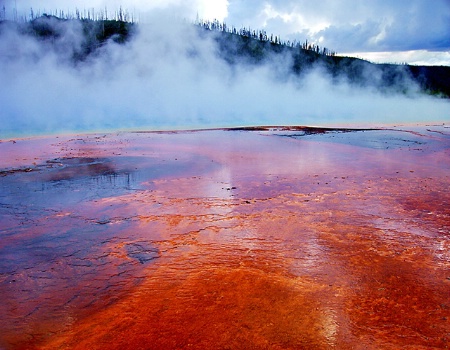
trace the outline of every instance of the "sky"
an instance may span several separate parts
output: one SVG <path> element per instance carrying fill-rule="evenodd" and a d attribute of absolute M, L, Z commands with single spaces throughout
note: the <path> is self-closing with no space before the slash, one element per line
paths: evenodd
<path fill-rule="evenodd" d="M 172 12 L 175 16 L 193 20 L 198 16 L 202 19 L 217 19 L 233 26 L 265 30 L 286 40 L 307 40 L 328 48 L 341 54 L 368 59 L 374 62 L 384 62 L 437 65 L 450 65 L 450 0 L 327 0 L 270 0 L 264 1 L 254 0 L 78 0 L 0 0 L 11 16 L 15 7 L 19 14 L 29 14 L 31 9 L 50 12 L 55 9 L 67 11 L 78 9 L 107 9 L 110 13 L 121 7 L 135 14 L 143 21 L 152 18 L 152 14 L 165 10 Z"/>

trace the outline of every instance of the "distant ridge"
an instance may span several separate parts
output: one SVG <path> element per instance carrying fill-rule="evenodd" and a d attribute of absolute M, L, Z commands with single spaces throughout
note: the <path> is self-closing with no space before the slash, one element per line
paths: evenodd
<path fill-rule="evenodd" d="M 450 66 L 419 66 L 391 64 L 377 64 L 357 58 L 337 56 L 336 52 L 327 48 L 322 48 L 309 42 L 284 42 L 278 36 L 268 35 L 263 31 L 243 28 L 238 30 L 223 23 L 197 20 L 194 24 L 200 36 L 210 36 L 217 43 L 218 55 L 230 65 L 246 63 L 251 65 L 272 64 L 276 70 L 276 65 L 284 65 L 294 75 L 300 77 L 314 68 L 319 67 L 336 81 L 344 79 L 352 85 L 371 88 L 375 89 L 383 93 L 406 93 L 410 90 L 412 81 L 417 84 L 422 92 L 428 94 L 444 98 L 450 98 Z M 46 14 L 23 21 L 16 21 L 0 20 L 0 33 L 8 27 L 16 29 L 23 34 L 35 37 L 41 40 L 50 41 L 64 35 L 64 24 L 76 23 L 81 24 L 84 38 L 83 42 L 79 50 L 74 53 L 73 58 L 74 62 L 84 61 L 88 57 L 93 54 L 110 39 L 119 44 L 132 40 L 139 23 L 135 23 L 135 18 L 121 9 L 112 19 L 107 19 L 107 12 L 100 17 L 88 12 L 88 18 L 77 12 L 75 16 L 68 15 L 64 18 Z M 293 59 L 281 61 L 287 55 Z M 280 60 L 272 60 L 278 56 Z"/>

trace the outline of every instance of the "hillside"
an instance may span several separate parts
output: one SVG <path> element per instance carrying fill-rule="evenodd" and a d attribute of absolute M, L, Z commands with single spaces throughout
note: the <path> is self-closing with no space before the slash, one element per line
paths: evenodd
<path fill-rule="evenodd" d="M 344 80 L 355 86 L 376 89 L 385 93 L 402 93 L 408 91 L 414 83 L 425 93 L 450 99 L 450 66 L 418 66 L 387 64 L 375 64 L 358 58 L 337 56 L 332 50 L 305 43 L 305 44 L 281 42 L 278 37 L 268 36 L 262 31 L 239 30 L 227 28 L 225 24 L 218 26 L 215 22 L 195 23 L 200 36 L 210 36 L 217 44 L 218 55 L 230 65 L 243 64 L 257 65 L 264 64 L 274 65 L 272 69 L 287 72 L 300 77 L 312 69 L 319 67 L 329 75 L 333 80 L 340 81 Z M 72 58 L 75 63 L 85 60 L 92 55 L 109 40 L 120 44 L 131 40 L 138 29 L 138 24 L 119 20 L 63 19 L 53 16 L 44 15 L 27 22 L 21 23 L 6 21 L 0 21 L 0 32 L 8 28 L 15 28 L 24 34 L 52 43 L 58 38 L 65 35 L 71 25 L 81 25 L 84 38 Z"/>
<path fill-rule="evenodd" d="M 123 43 L 129 41 L 137 26 L 133 23 L 115 20 L 108 20 L 72 19 L 61 19 L 55 16 L 44 15 L 27 22 L 0 21 L 0 33 L 9 29 L 15 29 L 21 34 L 31 36 L 43 41 L 47 41 L 54 44 L 55 40 L 66 35 L 70 35 L 74 27 L 80 26 L 83 34 L 83 39 L 78 49 L 74 54 L 73 61 L 83 61 L 91 54 L 95 53 L 95 51 L 109 40 L 112 40 L 117 43 Z"/>
<path fill-rule="evenodd" d="M 238 34 L 222 32 L 216 37 L 222 57 L 231 63 L 240 62 L 243 58 L 247 63 L 259 64 L 271 59 L 273 55 L 289 55 L 293 59 L 286 61 L 293 73 L 300 76 L 315 67 L 320 67 L 337 80 L 344 78 L 352 84 L 359 86 L 372 87 L 387 92 L 401 92 L 407 90 L 411 80 L 418 84 L 423 92 L 443 97 L 450 98 L 450 66 L 421 66 L 386 64 L 377 64 L 357 58 L 323 54 L 313 50 L 267 41 L 263 41 Z"/>

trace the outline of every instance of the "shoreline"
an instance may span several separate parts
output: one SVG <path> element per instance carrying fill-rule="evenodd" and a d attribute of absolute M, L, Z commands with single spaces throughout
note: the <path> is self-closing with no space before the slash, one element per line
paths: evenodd
<path fill-rule="evenodd" d="M 283 129 L 284 130 L 322 130 L 347 130 L 351 131 L 366 130 L 381 130 L 404 127 L 407 128 L 415 127 L 442 126 L 446 128 L 450 128 L 448 121 L 437 121 L 435 122 L 425 122 L 421 123 L 413 122 L 409 123 L 375 124 L 358 124 L 320 125 L 248 125 L 238 126 L 208 127 L 178 128 L 172 129 L 168 128 L 156 129 L 139 129 L 133 128 L 117 129 L 95 130 L 66 131 L 54 132 L 43 132 L 38 134 L 16 135 L 11 135 L 4 137 L 0 137 L 0 143 L 4 142 L 8 142 L 16 140 L 24 140 L 37 138 L 62 137 L 68 137 L 104 134 L 129 133 L 168 133 L 191 132 L 196 132 L 220 130 L 231 131 L 266 131 Z"/>

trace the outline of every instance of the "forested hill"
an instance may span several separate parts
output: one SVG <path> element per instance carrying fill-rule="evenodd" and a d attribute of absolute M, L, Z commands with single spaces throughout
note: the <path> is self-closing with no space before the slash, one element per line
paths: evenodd
<path fill-rule="evenodd" d="M 266 64 L 271 64 L 275 70 L 288 71 L 300 78 L 312 69 L 318 67 L 336 81 L 344 79 L 352 85 L 373 88 L 387 93 L 394 92 L 405 92 L 409 90 L 412 84 L 416 83 L 424 93 L 450 98 L 450 66 L 417 66 L 389 64 L 376 64 L 356 58 L 339 56 L 332 50 L 304 42 L 282 42 L 279 37 L 267 34 L 263 31 L 229 28 L 224 24 L 216 22 L 196 22 L 194 25 L 200 36 L 210 36 L 217 44 L 217 54 L 230 65 L 245 64 L 255 65 Z M 93 54 L 109 40 L 122 43 L 132 40 L 138 28 L 138 24 L 120 20 L 63 19 L 53 16 L 44 15 L 30 21 L 22 22 L 0 21 L 0 33 L 10 28 L 18 29 L 21 33 L 52 43 L 58 38 L 66 34 L 67 28 L 74 24 L 81 25 L 83 36 L 82 43 L 73 55 L 74 63 L 83 61 Z"/>
<path fill-rule="evenodd" d="M 352 57 L 346 57 L 324 53 L 319 47 L 306 48 L 302 45 L 294 46 L 284 43 L 279 43 L 269 40 L 263 40 L 238 33 L 220 32 L 222 33 L 214 39 L 218 42 L 220 55 L 231 64 L 244 61 L 254 64 L 258 64 L 273 60 L 272 54 L 279 55 L 287 55 L 293 59 L 288 59 L 283 63 L 276 60 L 277 64 L 289 64 L 293 74 L 300 76 L 315 67 L 319 67 L 330 75 L 336 81 L 344 79 L 354 85 L 375 88 L 385 92 L 401 92 L 406 91 L 410 88 L 411 82 L 415 82 L 424 93 L 450 98 L 450 66 L 415 66 L 403 64 L 377 64 L 364 60 Z"/>

